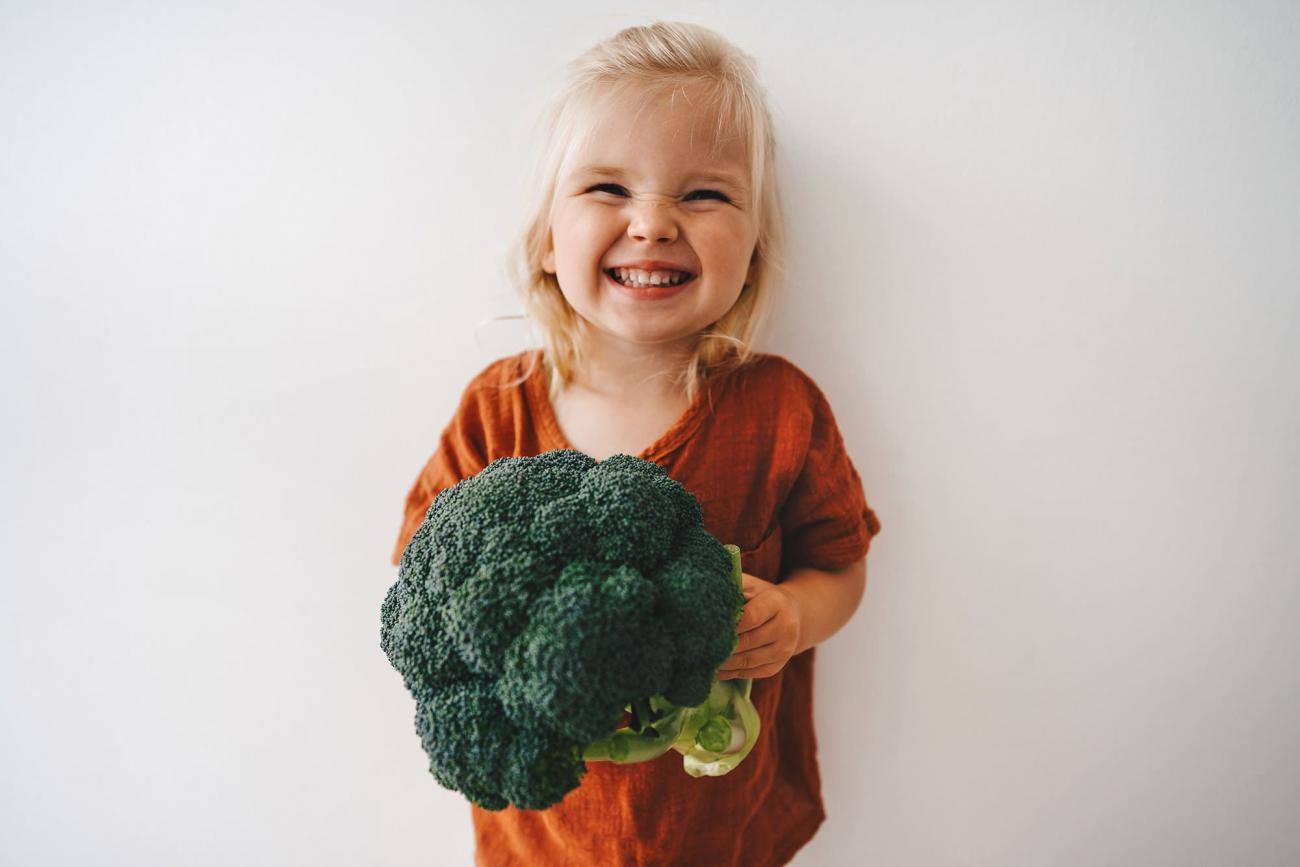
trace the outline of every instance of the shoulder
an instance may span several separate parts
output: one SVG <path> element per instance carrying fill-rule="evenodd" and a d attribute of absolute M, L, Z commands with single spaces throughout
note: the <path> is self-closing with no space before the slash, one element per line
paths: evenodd
<path fill-rule="evenodd" d="M 460 430 L 466 443 L 484 452 L 505 431 L 512 430 L 522 403 L 526 379 L 532 374 L 530 358 L 531 349 L 516 354 L 495 359 L 478 370 L 464 387 L 457 401 L 452 424 Z"/>
<path fill-rule="evenodd" d="M 503 401 L 508 402 L 524 389 L 526 381 L 539 372 L 540 356 L 538 350 L 528 349 L 515 354 L 498 358 L 488 363 L 471 377 L 463 392 L 462 403 L 492 404 Z"/>
<path fill-rule="evenodd" d="M 811 376 L 791 360 L 782 355 L 767 353 L 754 353 L 747 368 L 751 368 L 754 373 L 773 381 L 779 382 L 805 390 L 816 390 L 817 386 Z"/>
<path fill-rule="evenodd" d="M 812 453 L 833 452 L 843 448 L 843 437 L 837 418 L 825 393 L 809 373 L 787 358 L 779 355 L 762 353 L 753 355 L 750 362 L 736 372 L 741 374 L 734 393 L 736 412 L 743 414 L 750 428 L 763 431 L 772 443 L 776 443 L 794 465 L 802 466 Z"/>
<path fill-rule="evenodd" d="M 497 455 L 515 453 L 520 447 L 517 441 L 521 415 L 526 412 L 525 382 L 533 374 L 529 350 L 492 360 L 479 369 L 463 388 L 452 417 L 444 434 L 443 449 L 456 452 L 461 478 L 476 472 Z"/>
<path fill-rule="evenodd" d="M 515 354 L 501 357 L 490 362 L 472 377 L 467 386 L 467 391 L 475 391 L 489 389 L 503 389 L 522 385 L 522 381 L 533 372 L 535 366 L 541 362 L 538 350 L 528 349 Z"/>
<path fill-rule="evenodd" d="M 810 375 L 792 361 L 781 355 L 766 353 L 753 353 L 747 363 L 734 372 L 736 386 L 743 393 L 745 401 L 756 401 L 762 404 L 779 404 L 783 415 L 793 418 L 809 419 L 827 403 L 824 393 Z"/>

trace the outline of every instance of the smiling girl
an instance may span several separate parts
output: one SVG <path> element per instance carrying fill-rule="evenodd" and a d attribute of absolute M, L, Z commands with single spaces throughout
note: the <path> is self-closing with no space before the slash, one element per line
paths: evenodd
<path fill-rule="evenodd" d="M 573 447 L 599 459 L 621 452 L 657 462 L 698 497 L 709 533 L 741 547 L 745 601 L 736 650 L 718 677 L 754 679 L 752 697 L 763 724 L 759 740 L 747 760 L 725 777 L 691 779 L 670 756 L 639 764 L 592 763 L 581 785 L 551 809 L 490 811 L 471 805 L 479 865 L 777 865 L 787 863 L 824 820 L 812 711 L 813 649 L 845 625 L 864 593 L 866 551 L 880 528 L 822 390 L 791 361 L 753 350 L 753 341 L 771 304 L 784 248 L 771 118 L 749 58 L 712 30 L 689 24 L 661 23 L 625 29 L 572 61 L 567 84 L 549 110 L 530 214 L 515 253 L 524 310 L 540 328 L 543 347 L 491 362 L 467 385 L 454 416 L 409 493 L 392 563 L 396 564 L 436 494 L 499 458 Z"/>

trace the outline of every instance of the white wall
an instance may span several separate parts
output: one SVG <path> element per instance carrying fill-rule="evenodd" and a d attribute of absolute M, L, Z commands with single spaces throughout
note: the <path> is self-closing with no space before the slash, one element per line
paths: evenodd
<path fill-rule="evenodd" d="M 861 613 L 823 648 L 816 696 L 829 820 L 797 865 L 1293 864 L 1300 856 L 1294 821 L 1300 786 L 1297 497 L 1300 141 L 1300 13 L 1287 2 L 798 4 L 748 1 L 701 4 L 384 4 L 4 3 L 0 8 L 0 343 L 4 415 L 0 496 L 0 862 L 19 865 L 467 865 L 471 846 L 465 801 L 432 782 L 411 725 L 412 703 L 378 648 L 378 616 L 403 497 L 470 374 L 523 344 L 514 326 L 474 329 L 484 316 L 515 311 L 499 258 L 517 218 L 531 120 L 570 56 L 619 27 L 662 16 L 712 25 L 757 56 L 777 114 L 795 255 L 790 296 L 765 348 L 792 357 L 827 390 L 882 523 Z"/>

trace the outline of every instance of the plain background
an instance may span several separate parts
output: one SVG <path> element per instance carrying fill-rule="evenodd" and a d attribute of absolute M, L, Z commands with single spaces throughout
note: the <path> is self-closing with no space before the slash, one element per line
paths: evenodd
<path fill-rule="evenodd" d="M 776 115 L 794 264 L 778 321 L 761 348 L 790 357 L 826 390 L 883 527 L 869 558 L 869 590 L 856 618 L 823 647 L 815 690 L 828 820 L 796 865 L 1285 865 L 1299 862 L 1300 739 L 1297 329 L 1300 285 L 1300 14 L 1291 2 L 804 3 L 743 1 L 690 4 L 160 3 L 0 3 L 0 345 L 3 397 L 0 623 L 0 860 L 13 865 L 468 865 L 472 844 L 466 802 L 433 782 L 412 729 L 413 704 L 378 648 L 378 616 L 405 494 L 473 373 L 527 344 L 518 322 L 479 324 L 517 311 L 500 259 L 520 214 L 532 121 L 571 56 L 621 27 L 665 17 L 711 25 L 756 57 Z"/>

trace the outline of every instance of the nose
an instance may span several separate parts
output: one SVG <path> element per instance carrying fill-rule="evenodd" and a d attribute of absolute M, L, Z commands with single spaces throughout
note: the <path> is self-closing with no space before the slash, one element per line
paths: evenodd
<path fill-rule="evenodd" d="M 678 234 L 678 227 L 672 213 L 672 204 L 667 202 L 647 201 L 633 205 L 627 233 L 631 239 L 639 241 L 652 240 L 667 243 L 674 241 Z"/>

